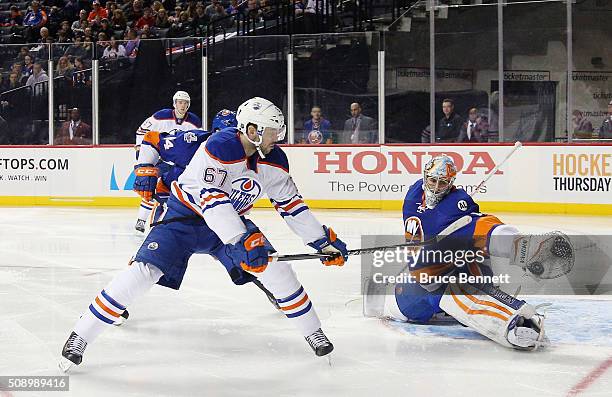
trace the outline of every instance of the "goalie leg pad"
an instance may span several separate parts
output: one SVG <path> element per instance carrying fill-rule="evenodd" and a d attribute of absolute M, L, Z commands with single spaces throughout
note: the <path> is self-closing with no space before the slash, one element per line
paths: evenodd
<path fill-rule="evenodd" d="M 547 343 L 543 327 L 544 316 L 537 313 L 535 308 L 524 301 L 517 299 L 490 285 L 454 284 L 449 284 L 440 302 L 440 308 L 460 322 L 501 345 L 517 349 L 532 350 Z"/>

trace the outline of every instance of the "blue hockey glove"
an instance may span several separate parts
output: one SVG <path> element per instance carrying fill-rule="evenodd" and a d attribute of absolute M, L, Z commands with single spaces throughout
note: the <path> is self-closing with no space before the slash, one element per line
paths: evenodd
<path fill-rule="evenodd" d="M 270 260 L 270 255 L 276 252 L 276 251 L 257 227 L 251 222 L 246 222 L 247 227 L 247 231 L 236 244 L 230 244 L 226 245 L 226 252 L 233 262 L 239 264 L 243 270 L 255 273 L 260 273 L 265 270 Z"/>
<path fill-rule="evenodd" d="M 159 174 L 159 170 L 151 164 L 140 164 L 135 167 L 135 173 L 136 177 L 133 186 L 133 190 L 137 192 L 143 199 L 150 201 L 155 191 Z"/>
<path fill-rule="evenodd" d="M 330 228 L 323 226 L 325 233 L 325 237 L 308 244 L 310 246 L 318 251 L 319 253 L 330 254 L 330 256 L 321 259 L 321 262 L 326 266 L 343 266 L 348 259 L 348 251 L 345 243 L 338 238 L 334 231 Z"/>

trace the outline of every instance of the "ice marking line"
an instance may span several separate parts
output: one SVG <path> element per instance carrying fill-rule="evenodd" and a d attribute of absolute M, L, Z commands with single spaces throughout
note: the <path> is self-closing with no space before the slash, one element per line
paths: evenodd
<path fill-rule="evenodd" d="M 576 396 L 584 391 L 588 388 L 602 375 L 612 366 L 612 356 L 611 356 L 588 374 L 577 384 L 568 392 L 567 397 L 572 397 Z"/>

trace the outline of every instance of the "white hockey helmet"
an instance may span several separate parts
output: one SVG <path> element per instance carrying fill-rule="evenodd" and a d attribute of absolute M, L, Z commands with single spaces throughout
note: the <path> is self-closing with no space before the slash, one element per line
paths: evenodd
<path fill-rule="evenodd" d="M 176 109 L 176 104 L 177 100 L 184 100 L 188 102 L 187 107 L 187 109 L 189 109 L 191 100 L 189 94 L 185 91 L 177 91 L 173 96 L 173 105 Z"/>
<path fill-rule="evenodd" d="M 285 138 L 286 129 L 284 116 L 281 110 L 270 101 L 260 97 L 255 97 L 246 101 L 239 106 L 236 115 L 236 119 L 238 124 L 237 128 L 242 132 L 249 141 L 255 145 L 261 157 L 265 157 L 259 148 L 262 142 L 262 137 L 266 128 L 274 129 L 277 134 L 276 142 L 281 141 Z M 248 124 L 253 124 L 256 128 L 258 137 L 258 141 L 252 140 L 246 135 Z"/>
<path fill-rule="evenodd" d="M 449 193 L 453 187 L 457 172 L 457 169 L 452 158 L 446 154 L 442 154 L 434 157 L 425 165 L 423 173 L 423 190 L 425 194 L 425 203 L 427 208 L 433 208 L 443 199 L 445 195 Z"/>

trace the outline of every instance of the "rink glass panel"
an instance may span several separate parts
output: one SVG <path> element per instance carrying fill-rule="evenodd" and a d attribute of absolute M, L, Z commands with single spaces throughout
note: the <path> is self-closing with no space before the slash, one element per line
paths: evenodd
<path fill-rule="evenodd" d="M 178 90 L 185 90 L 190 94 L 192 102 L 189 111 L 201 116 L 201 83 L 198 63 L 201 57 L 197 39 L 190 38 L 186 39 L 140 40 L 136 50 L 131 56 L 111 58 L 103 56 L 104 47 L 97 48 L 97 55 L 99 59 L 99 106 L 100 144 L 131 144 L 135 142 L 135 132 L 145 119 L 157 111 L 166 108 L 173 108 L 172 96 Z M 130 45 L 127 41 L 117 41 L 124 46 Z"/>
<path fill-rule="evenodd" d="M 469 142 L 498 142 L 497 109 L 491 106 L 498 94 L 491 89 L 491 81 L 498 79 L 498 12 L 496 2 L 484 5 L 474 6 L 456 6 L 440 5 L 435 8 L 434 30 L 435 50 L 435 98 L 434 102 L 435 118 L 435 143 L 456 142 L 468 142 L 466 136 L 470 138 Z M 458 128 L 442 128 L 441 121 L 444 117 L 442 101 L 450 98 L 454 103 L 454 113 L 460 117 L 461 121 Z M 469 135 L 465 124 L 468 120 L 470 109 L 475 109 L 474 115 L 475 128 L 469 128 Z M 464 137 L 461 130 L 465 130 Z"/>
<path fill-rule="evenodd" d="M 612 35 L 612 30 L 610 4 L 593 0 L 587 0 L 572 5 L 573 47 L 573 70 L 571 84 L 572 84 L 573 98 L 569 116 L 572 117 L 572 127 L 574 140 L 586 142 L 602 138 L 599 131 L 607 112 L 608 105 L 612 99 L 612 50 L 610 50 L 609 42 Z"/>
<path fill-rule="evenodd" d="M 280 108 L 287 118 L 287 55 L 289 48 L 289 36 L 266 36 L 254 37 L 243 36 L 239 37 L 229 37 L 220 41 L 209 38 L 206 50 L 208 66 L 208 119 L 210 124 L 216 113 L 223 109 L 236 110 L 240 104 L 252 97 L 262 97 L 271 101 Z"/>
<path fill-rule="evenodd" d="M 40 44 L 1 44 L 0 49 L 0 62 L 2 81 L 0 85 L 0 144 L 26 145 L 45 144 L 49 143 L 48 132 L 49 115 L 48 104 L 48 81 L 29 86 L 25 86 L 28 76 L 23 74 L 18 77 L 18 83 L 11 85 L 9 81 L 11 68 L 14 63 L 19 62 L 23 65 L 24 56 L 20 54 L 21 49 L 31 57 L 34 63 L 41 62 L 43 71 L 48 72 L 49 46 Z"/>
<path fill-rule="evenodd" d="M 385 53 L 385 143 L 411 143 L 430 142 L 429 128 L 430 120 L 430 62 L 429 13 L 424 3 L 416 3 L 403 17 L 398 19 L 391 28 L 395 30 L 383 32 Z"/>
<path fill-rule="evenodd" d="M 53 62 L 54 74 L 53 85 L 54 109 L 54 145 L 69 144 L 60 137 L 70 123 L 70 110 L 76 107 L 79 111 L 81 122 L 87 125 L 92 134 L 93 121 L 92 90 L 92 68 L 93 48 L 92 44 L 51 44 L 51 55 Z M 92 135 L 85 139 L 76 139 L 71 144 L 92 144 Z"/>
<path fill-rule="evenodd" d="M 519 140 L 526 142 L 533 141 L 567 141 L 566 125 L 567 85 L 567 11 L 565 2 L 531 2 L 527 4 L 509 3 L 503 8 L 504 96 L 503 100 L 504 112 L 504 125 L 501 140 L 508 142 Z M 498 89 L 498 80 L 491 82 L 493 92 Z"/>
<path fill-rule="evenodd" d="M 293 35 L 292 40 L 292 48 L 294 59 L 294 111 L 295 143 L 312 143 L 313 133 L 306 130 L 304 123 L 311 118 L 312 106 L 320 106 L 324 118 L 331 122 L 331 129 L 323 138 L 323 143 L 378 143 L 378 70 L 379 32 L 360 33 L 305 35 Z M 367 121 L 368 128 L 359 132 L 359 142 L 351 139 L 352 132 L 345 129 L 345 122 L 351 118 L 350 106 L 354 101 L 361 105 L 362 115 L 374 119 Z"/>

